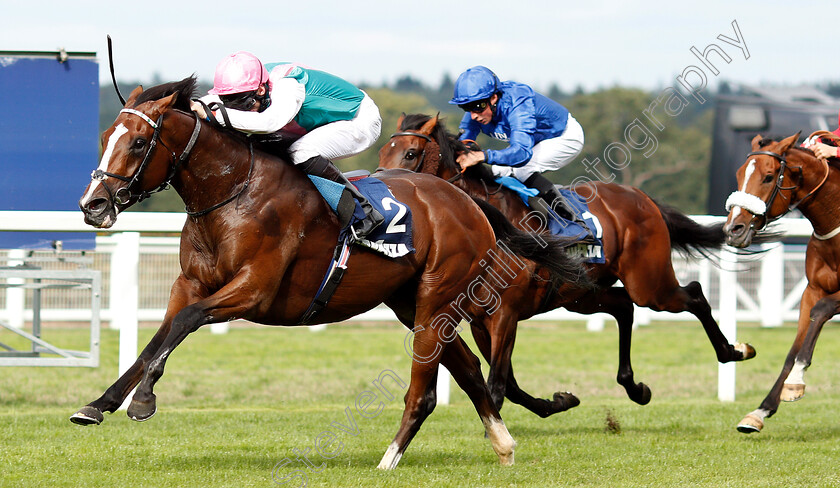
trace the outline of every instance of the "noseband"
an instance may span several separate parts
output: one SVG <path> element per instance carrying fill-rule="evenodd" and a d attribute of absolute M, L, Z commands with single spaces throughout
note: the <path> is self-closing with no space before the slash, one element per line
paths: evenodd
<path fill-rule="evenodd" d="M 139 167 L 131 177 L 127 177 L 98 169 L 92 172 L 91 179 L 100 181 L 108 193 L 113 205 L 125 205 L 135 198 L 139 202 L 149 197 L 153 194 L 168 189 L 178 169 L 188 158 L 197 140 L 201 125 L 197 116 L 192 134 L 185 148 L 180 156 L 176 157 L 175 152 L 166 146 L 160 138 L 160 134 L 163 120 L 163 113 L 155 122 L 145 114 L 137 110 L 125 108 L 119 112 L 131 114 L 141 118 L 153 128 L 154 132 L 147 151 Z M 137 192 L 132 192 L 133 188 L 139 185 L 151 159 L 158 142 L 170 152 L 170 168 L 167 176 L 161 184 L 153 190 L 145 191 L 141 189 Z M 111 177 L 129 184 L 122 188 L 114 192 L 106 182 L 106 177 Z"/>

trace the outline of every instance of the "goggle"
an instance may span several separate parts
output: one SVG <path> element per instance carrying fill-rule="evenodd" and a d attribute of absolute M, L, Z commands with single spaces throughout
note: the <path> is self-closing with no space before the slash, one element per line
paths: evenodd
<path fill-rule="evenodd" d="M 253 108 L 257 101 L 256 98 L 256 91 L 229 95 L 221 95 L 220 97 L 226 108 L 236 110 L 249 111 Z"/>
<path fill-rule="evenodd" d="M 465 104 L 460 105 L 458 106 L 466 112 L 478 113 L 482 112 L 490 105 L 489 100 L 485 99 L 486 100 L 482 100 Z"/>

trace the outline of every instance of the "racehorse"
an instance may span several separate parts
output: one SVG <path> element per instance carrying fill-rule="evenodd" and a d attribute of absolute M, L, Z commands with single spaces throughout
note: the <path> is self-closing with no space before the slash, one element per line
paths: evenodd
<path fill-rule="evenodd" d="M 536 298 L 519 308 L 519 320 L 559 307 L 585 314 L 603 312 L 614 316 L 619 330 L 619 363 L 617 380 L 632 401 L 644 405 L 651 400 L 651 390 L 645 383 L 635 383 L 630 357 L 634 304 L 655 310 L 675 313 L 689 311 L 699 319 L 714 349 L 719 362 L 741 361 L 755 356 L 755 349 L 748 344 L 729 344 L 711 314 L 711 308 L 697 281 L 681 287 L 675 275 L 671 259 L 672 248 L 691 254 L 705 254 L 722 246 L 725 238 L 721 225 L 702 226 L 675 209 L 659 204 L 638 189 L 610 183 L 596 182 L 573 189 L 587 200 L 590 212 L 599 220 L 605 263 L 587 265 L 590 278 L 596 284 L 595 288 L 568 283 L 558 290 L 543 288 L 535 290 Z M 536 212 L 530 211 L 518 194 L 497 183 L 486 165 L 477 165 L 462 172 L 454 157 L 468 148 L 445 128 L 436 117 L 412 113 L 399 119 L 396 132 L 380 151 L 380 169 L 401 169 L 432 174 L 451 182 L 475 198 L 485 200 L 497 208 L 518 227 L 534 230 Z M 492 370 L 509 368 L 510 354 L 500 355 L 495 350 L 514 341 L 516 321 L 508 329 L 490 328 L 476 335 L 476 342 Z M 487 383 L 492 392 L 502 390 L 507 398 L 541 416 L 559 412 L 569 407 L 562 403 L 536 400 L 518 388 L 511 372 L 507 385 L 494 385 L 492 373 Z M 620 279 L 624 287 L 612 287 Z M 499 375 L 497 380 L 504 381 L 504 375 Z"/>
<path fill-rule="evenodd" d="M 824 324 L 840 310 L 840 210 L 837 205 L 840 194 L 840 163 L 835 159 L 819 160 L 812 151 L 795 146 L 798 133 L 778 142 L 758 135 L 752 141 L 752 151 L 737 172 L 738 190 L 727 199 L 728 216 L 724 229 L 728 236 L 728 244 L 738 247 L 748 247 L 766 225 L 796 208 L 812 223 L 814 232 L 807 244 L 805 266 L 807 285 L 801 297 L 797 332 L 779 377 L 757 409 L 750 413 L 738 424 L 737 429 L 742 433 L 760 432 L 764 425 L 764 420 L 776 412 L 781 401 L 796 401 L 805 394 L 804 372 L 810 366 L 816 342 Z M 836 139 L 831 133 L 818 132 L 811 136 Z"/>
<path fill-rule="evenodd" d="M 480 299 L 457 302 L 463 312 L 488 315 L 481 320 L 493 322 L 482 300 L 489 292 L 476 291 L 476 280 L 485 285 L 502 273 L 512 287 L 529 278 L 531 268 L 512 264 L 519 258 L 503 249 L 483 212 L 470 198 L 440 180 L 429 176 L 381 175 L 397 200 L 412 209 L 414 252 L 399 258 L 386 258 L 370 250 L 353 246 L 343 279 L 328 304 L 312 322 L 301 323 L 331 261 L 340 231 L 337 217 L 304 173 L 288 162 L 254 148 L 250 138 L 199 119 L 188 107 L 197 81 L 192 77 L 148 89 L 136 88 L 111 127 L 102 133 L 102 159 L 79 203 L 87 223 L 98 228 L 112 227 L 119 212 L 171 184 L 185 203 L 188 217 L 181 236 L 180 257 L 181 273 L 173 285 L 165 317 L 159 329 L 131 367 L 103 395 L 74 414 L 70 420 L 83 425 L 102 423 L 104 412 L 114 412 L 137 385 L 127 415 L 138 422 L 149 418 L 156 412 L 155 383 L 161 378 L 167 358 L 188 335 L 203 325 L 240 318 L 269 325 L 289 326 L 342 321 L 384 302 L 413 327 L 411 349 L 413 360 L 401 425 L 378 467 L 391 470 L 434 407 L 434 380 L 439 362 L 445 365 L 474 404 L 501 464 L 512 464 L 514 444 L 490 396 L 480 370 L 480 363 L 454 331 L 456 324 L 446 321 L 459 295 L 471 292 Z"/>

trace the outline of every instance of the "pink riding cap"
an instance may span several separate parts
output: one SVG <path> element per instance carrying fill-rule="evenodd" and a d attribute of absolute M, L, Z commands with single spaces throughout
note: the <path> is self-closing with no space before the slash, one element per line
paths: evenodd
<path fill-rule="evenodd" d="M 260 85 L 268 81 L 268 72 L 260 60 L 254 55 L 245 51 L 239 51 L 225 58 L 217 65 L 214 78 L 214 86 L 208 93 L 214 95 L 227 95 L 247 92 L 256 90 Z"/>

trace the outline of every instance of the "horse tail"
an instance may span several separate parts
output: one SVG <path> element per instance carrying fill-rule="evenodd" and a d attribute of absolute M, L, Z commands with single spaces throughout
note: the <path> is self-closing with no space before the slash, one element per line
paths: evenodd
<path fill-rule="evenodd" d="M 707 225 L 700 224 L 676 208 L 654 201 L 660 212 L 669 232 L 672 248 L 685 255 L 692 257 L 701 257 L 710 258 L 714 255 L 710 251 L 720 249 L 725 245 L 726 235 L 723 230 L 725 223 L 721 222 Z M 753 242 L 757 244 L 773 242 L 778 242 L 783 235 L 773 232 L 766 232 L 756 236 Z M 735 252 L 742 254 L 756 254 L 763 251 L 748 251 L 739 249 Z"/>
<path fill-rule="evenodd" d="M 473 198 L 475 202 L 482 210 L 494 231 L 497 239 L 501 243 L 515 255 L 527 259 L 548 270 L 551 276 L 552 281 L 558 284 L 570 284 L 586 287 L 594 287 L 584 267 L 582 258 L 572 256 L 566 253 L 565 248 L 572 244 L 573 241 L 547 234 L 536 235 L 516 228 L 503 213 L 484 200 Z"/>

